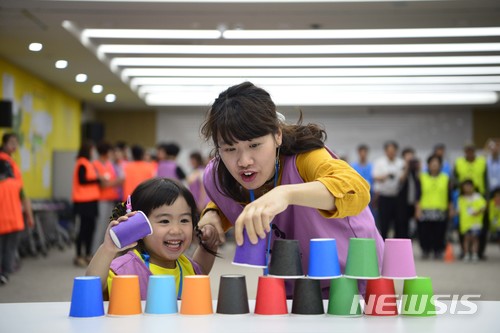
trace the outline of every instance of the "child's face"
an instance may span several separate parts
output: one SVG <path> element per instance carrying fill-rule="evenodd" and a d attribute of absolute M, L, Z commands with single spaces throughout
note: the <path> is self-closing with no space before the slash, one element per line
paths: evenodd
<path fill-rule="evenodd" d="M 191 210 L 184 197 L 179 196 L 171 206 L 164 205 L 153 210 L 148 217 L 152 225 L 153 230 L 153 234 L 144 238 L 144 243 L 153 263 L 157 264 L 164 267 L 169 268 L 174 261 L 184 252 L 188 249 L 192 241 L 193 229 L 193 224 Z"/>
<path fill-rule="evenodd" d="M 472 194 L 474 192 L 474 188 L 473 185 L 467 183 L 463 185 L 463 193 L 466 194 Z"/>
<path fill-rule="evenodd" d="M 219 150 L 222 160 L 229 171 L 239 184 L 248 190 L 252 189 L 256 189 L 260 187 L 268 180 L 272 177 L 275 171 L 275 166 L 276 148 L 281 142 L 281 131 L 277 136 L 270 134 L 247 141 L 239 141 L 232 145 L 221 142 Z"/>

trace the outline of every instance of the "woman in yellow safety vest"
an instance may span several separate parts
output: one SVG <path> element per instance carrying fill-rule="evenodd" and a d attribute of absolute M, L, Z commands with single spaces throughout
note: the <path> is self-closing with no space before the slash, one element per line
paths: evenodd
<path fill-rule="evenodd" d="M 423 260 L 429 258 L 432 252 L 437 259 L 442 258 L 445 247 L 445 240 L 448 220 L 453 208 L 452 204 L 451 189 L 448 175 L 442 171 L 442 158 L 436 155 L 431 155 L 427 161 L 427 171 L 420 174 L 421 190 L 421 194 L 416 206 L 416 214 L 419 240 L 422 251 Z"/>

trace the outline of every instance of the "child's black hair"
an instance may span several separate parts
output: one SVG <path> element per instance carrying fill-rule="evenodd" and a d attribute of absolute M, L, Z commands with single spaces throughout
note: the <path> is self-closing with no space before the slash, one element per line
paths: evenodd
<path fill-rule="evenodd" d="M 191 215 L 193 223 L 193 228 L 197 236 L 202 247 L 210 254 L 217 256 L 216 252 L 210 249 L 202 242 L 201 238 L 202 234 L 200 229 L 198 228 L 199 216 L 196 203 L 194 198 L 190 191 L 178 181 L 167 178 L 156 177 L 145 181 L 138 185 L 131 195 L 132 210 L 135 211 L 141 210 L 146 216 L 149 216 L 153 210 L 164 205 L 172 205 L 180 195 L 185 199 L 191 211 Z M 126 207 L 124 202 L 119 202 L 114 208 L 110 217 L 110 221 L 115 220 L 121 216 L 126 215 Z M 140 240 L 138 246 L 139 249 L 143 249 L 144 243 Z"/>
<path fill-rule="evenodd" d="M 468 184 L 473 186 L 474 191 L 478 192 L 477 191 L 477 189 L 474 185 L 473 181 L 470 179 L 466 179 L 460 183 L 460 188 L 459 186 L 460 192 L 460 194 L 463 195 L 464 193 L 463 187 Z"/>

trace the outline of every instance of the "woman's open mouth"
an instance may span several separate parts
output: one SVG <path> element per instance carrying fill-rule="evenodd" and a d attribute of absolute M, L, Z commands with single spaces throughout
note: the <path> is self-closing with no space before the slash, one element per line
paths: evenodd
<path fill-rule="evenodd" d="M 244 172 L 240 173 L 240 175 L 243 181 L 246 182 L 250 182 L 254 181 L 257 176 L 257 173 L 255 172 L 247 171 L 249 172 Z"/>

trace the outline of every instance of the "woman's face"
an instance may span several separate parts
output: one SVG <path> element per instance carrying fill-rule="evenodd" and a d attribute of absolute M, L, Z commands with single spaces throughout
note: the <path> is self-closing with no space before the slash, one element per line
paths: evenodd
<path fill-rule="evenodd" d="M 261 186 L 274 175 L 275 170 L 276 148 L 281 145 L 282 139 L 281 131 L 277 134 L 270 134 L 247 141 L 239 141 L 234 144 L 230 145 L 220 141 L 219 153 L 224 164 L 235 180 L 247 190 L 252 190 L 257 189 Z"/>
<path fill-rule="evenodd" d="M 428 165 L 428 166 L 429 171 L 432 173 L 436 173 L 440 172 L 441 168 L 441 164 L 438 159 L 432 158 Z"/>
<path fill-rule="evenodd" d="M 153 229 L 153 234 L 144 238 L 144 244 L 151 258 L 151 262 L 166 268 L 170 268 L 175 267 L 175 260 L 184 252 L 188 249 L 191 243 L 193 235 L 193 223 L 191 210 L 184 197 L 179 196 L 171 206 L 164 205 L 153 210 L 148 217 Z"/>

